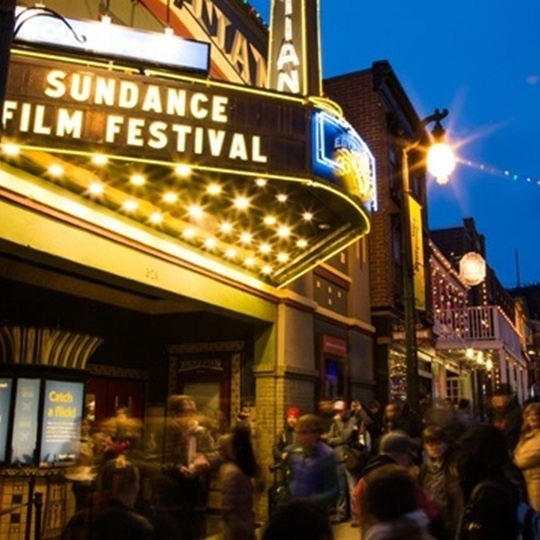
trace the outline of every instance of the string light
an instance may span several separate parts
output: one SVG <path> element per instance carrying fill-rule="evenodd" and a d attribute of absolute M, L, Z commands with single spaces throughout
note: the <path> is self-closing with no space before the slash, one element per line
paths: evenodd
<path fill-rule="evenodd" d="M 478 162 L 458 157 L 457 159 L 458 163 L 482 172 L 492 175 L 507 178 L 513 181 L 520 181 L 540 186 L 540 176 L 535 177 L 533 176 L 528 176 L 514 172 L 508 169 L 500 169 L 490 165 L 480 162 Z"/>

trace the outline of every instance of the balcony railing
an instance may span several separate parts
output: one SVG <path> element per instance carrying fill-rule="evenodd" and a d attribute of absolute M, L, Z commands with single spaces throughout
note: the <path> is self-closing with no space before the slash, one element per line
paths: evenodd
<path fill-rule="evenodd" d="M 435 321 L 434 330 L 438 335 L 437 348 L 472 348 L 476 349 L 503 348 L 517 359 L 522 359 L 522 352 L 520 335 L 514 326 L 498 306 L 475 306 L 461 309 L 453 309 L 443 310 L 435 314 Z"/>

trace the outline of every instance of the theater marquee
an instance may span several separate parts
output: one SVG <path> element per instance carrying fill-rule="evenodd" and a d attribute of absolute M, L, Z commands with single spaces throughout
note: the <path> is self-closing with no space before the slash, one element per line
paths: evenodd
<path fill-rule="evenodd" d="M 324 101 L 213 81 L 204 78 L 154 68 L 135 70 L 118 62 L 84 62 L 71 55 L 39 54 L 13 49 L 6 98 L 3 110 L 3 161 L 74 193 L 93 207 L 99 205 L 116 212 L 146 228 L 154 228 L 209 260 L 214 259 L 233 269 L 281 287 L 356 240 L 369 230 L 369 213 L 374 207 L 375 194 L 374 161 L 368 149 L 334 104 Z M 18 188 L 0 175 L 0 186 L 13 190 Z M 179 177 L 178 169 L 189 170 L 188 176 Z M 16 155 L 10 150 L 16 146 L 21 149 Z"/>

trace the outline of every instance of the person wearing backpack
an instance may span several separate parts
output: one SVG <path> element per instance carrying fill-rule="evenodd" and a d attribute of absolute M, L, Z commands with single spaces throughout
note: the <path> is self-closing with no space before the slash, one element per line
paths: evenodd
<path fill-rule="evenodd" d="M 507 442 L 503 432 L 495 426 L 486 424 L 471 428 L 457 441 L 455 457 L 457 469 L 465 503 L 460 519 L 456 540 L 515 540 L 525 538 L 520 521 L 518 509 L 524 509 L 528 505 L 522 499 L 519 489 L 505 472 L 511 463 Z"/>

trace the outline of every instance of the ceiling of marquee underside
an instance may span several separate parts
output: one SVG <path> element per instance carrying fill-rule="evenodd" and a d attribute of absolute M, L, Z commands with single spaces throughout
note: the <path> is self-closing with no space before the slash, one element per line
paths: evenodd
<path fill-rule="evenodd" d="M 349 198 L 322 183 L 312 182 L 305 179 L 288 180 L 259 177 L 239 172 L 178 171 L 173 163 L 146 163 L 134 160 L 103 159 L 101 164 L 93 163 L 91 155 L 59 153 L 26 147 L 16 155 L 7 156 L 2 152 L 2 160 L 39 178 L 84 200 L 86 205 L 111 211 L 149 230 L 161 233 L 210 260 L 217 260 L 224 265 L 275 286 L 283 286 L 348 245 L 369 230 L 368 219 Z M 4 141 L 2 148 L 6 149 L 9 145 Z"/>

